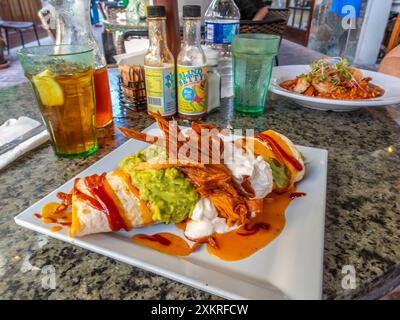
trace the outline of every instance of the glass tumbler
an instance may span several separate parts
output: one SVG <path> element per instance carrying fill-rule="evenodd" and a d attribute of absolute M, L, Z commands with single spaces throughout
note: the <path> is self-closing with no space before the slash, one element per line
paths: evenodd
<path fill-rule="evenodd" d="M 51 45 L 47 46 L 30 47 L 21 49 L 18 53 L 25 75 L 31 82 L 43 119 L 47 127 L 55 153 L 59 156 L 71 158 L 78 156 L 86 156 L 96 151 L 98 147 L 95 125 L 95 114 L 96 108 L 93 76 L 95 69 L 93 50 L 89 47 L 81 45 Z"/>
<path fill-rule="evenodd" d="M 239 34 L 234 37 L 232 42 L 234 89 L 234 111 L 241 114 L 257 116 L 264 113 L 265 107 L 272 71 L 274 65 L 275 57 L 278 52 L 280 41 L 280 37 L 275 35 L 261 34 Z"/>

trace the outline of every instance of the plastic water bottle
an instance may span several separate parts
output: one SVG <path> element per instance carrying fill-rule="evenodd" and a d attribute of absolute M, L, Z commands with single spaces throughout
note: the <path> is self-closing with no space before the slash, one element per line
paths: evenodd
<path fill-rule="evenodd" d="M 220 52 L 221 57 L 231 55 L 230 47 L 233 36 L 239 32 L 240 12 L 238 8 L 233 0 L 213 0 L 206 11 L 204 19 L 205 21 L 206 41 L 206 45 Z"/>
<path fill-rule="evenodd" d="M 219 55 L 218 66 L 218 70 L 222 79 L 222 97 L 230 96 L 233 94 L 232 85 L 232 63 L 231 44 L 233 36 L 239 32 L 240 12 L 238 8 L 233 0 L 213 0 L 207 10 L 204 17 L 206 37 L 205 38 L 206 46 L 218 51 Z"/>

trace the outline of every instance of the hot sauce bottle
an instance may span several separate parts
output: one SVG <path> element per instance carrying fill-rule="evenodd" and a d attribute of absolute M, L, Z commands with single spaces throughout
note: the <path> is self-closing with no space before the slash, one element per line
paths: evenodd
<path fill-rule="evenodd" d="M 149 112 L 159 112 L 162 116 L 167 117 L 174 115 L 176 112 L 176 95 L 175 72 L 175 65 L 173 56 L 167 45 L 166 24 L 166 15 L 164 6 L 148 6 L 148 18 L 149 36 L 150 44 L 149 49 L 145 56 L 144 63 L 147 100 L 147 108 Z"/>
<path fill-rule="evenodd" d="M 181 42 L 179 22 L 178 4 L 178 0 L 153 0 L 153 5 L 161 5 L 165 7 L 167 22 L 166 20 L 167 28 L 167 35 L 168 47 L 171 51 L 174 57 L 175 61 L 176 61 L 178 55 L 181 47 Z"/>
<path fill-rule="evenodd" d="M 197 5 L 187 5 L 183 7 L 183 42 L 182 47 L 177 59 L 177 77 L 178 99 L 178 112 L 180 117 L 186 119 L 198 119 L 204 117 L 207 111 L 207 60 L 204 52 L 201 46 L 201 7 Z"/>

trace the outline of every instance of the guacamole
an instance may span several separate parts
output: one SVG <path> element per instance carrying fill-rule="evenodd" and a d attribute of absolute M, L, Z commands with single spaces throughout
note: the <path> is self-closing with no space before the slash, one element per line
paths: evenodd
<path fill-rule="evenodd" d="M 191 214 L 199 198 L 197 193 L 195 192 L 194 187 L 184 175 L 176 168 L 171 168 L 159 170 L 150 169 L 148 170 L 131 170 L 132 165 L 141 162 L 152 162 L 166 160 L 166 155 L 163 149 L 154 145 L 125 158 L 119 163 L 119 167 L 130 175 L 133 183 L 139 190 L 142 198 L 150 203 L 150 209 L 152 213 L 152 217 L 154 221 L 160 221 L 166 223 L 174 223 L 181 222 Z"/>
<path fill-rule="evenodd" d="M 292 176 L 290 170 L 287 168 L 288 167 L 277 160 L 273 158 L 271 158 L 267 161 L 270 166 L 271 170 L 272 170 L 273 180 L 276 185 L 278 189 L 282 191 L 287 189 L 290 185 Z"/>

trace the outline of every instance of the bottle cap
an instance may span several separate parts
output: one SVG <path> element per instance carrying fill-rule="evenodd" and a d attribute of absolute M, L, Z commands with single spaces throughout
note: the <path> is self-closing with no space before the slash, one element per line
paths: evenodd
<path fill-rule="evenodd" d="M 191 17 L 195 18 L 197 17 L 201 17 L 201 6 L 197 5 L 184 5 L 183 8 L 183 17 Z"/>
<path fill-rule="evenodd" d="M 162 17 L 166 17 L 165 7 L 163 6 L 155 5 L 151 5 L 150 7 L 149 5 L 147 9 L 148 13 L 148 17 L 151 18 Z"/>

